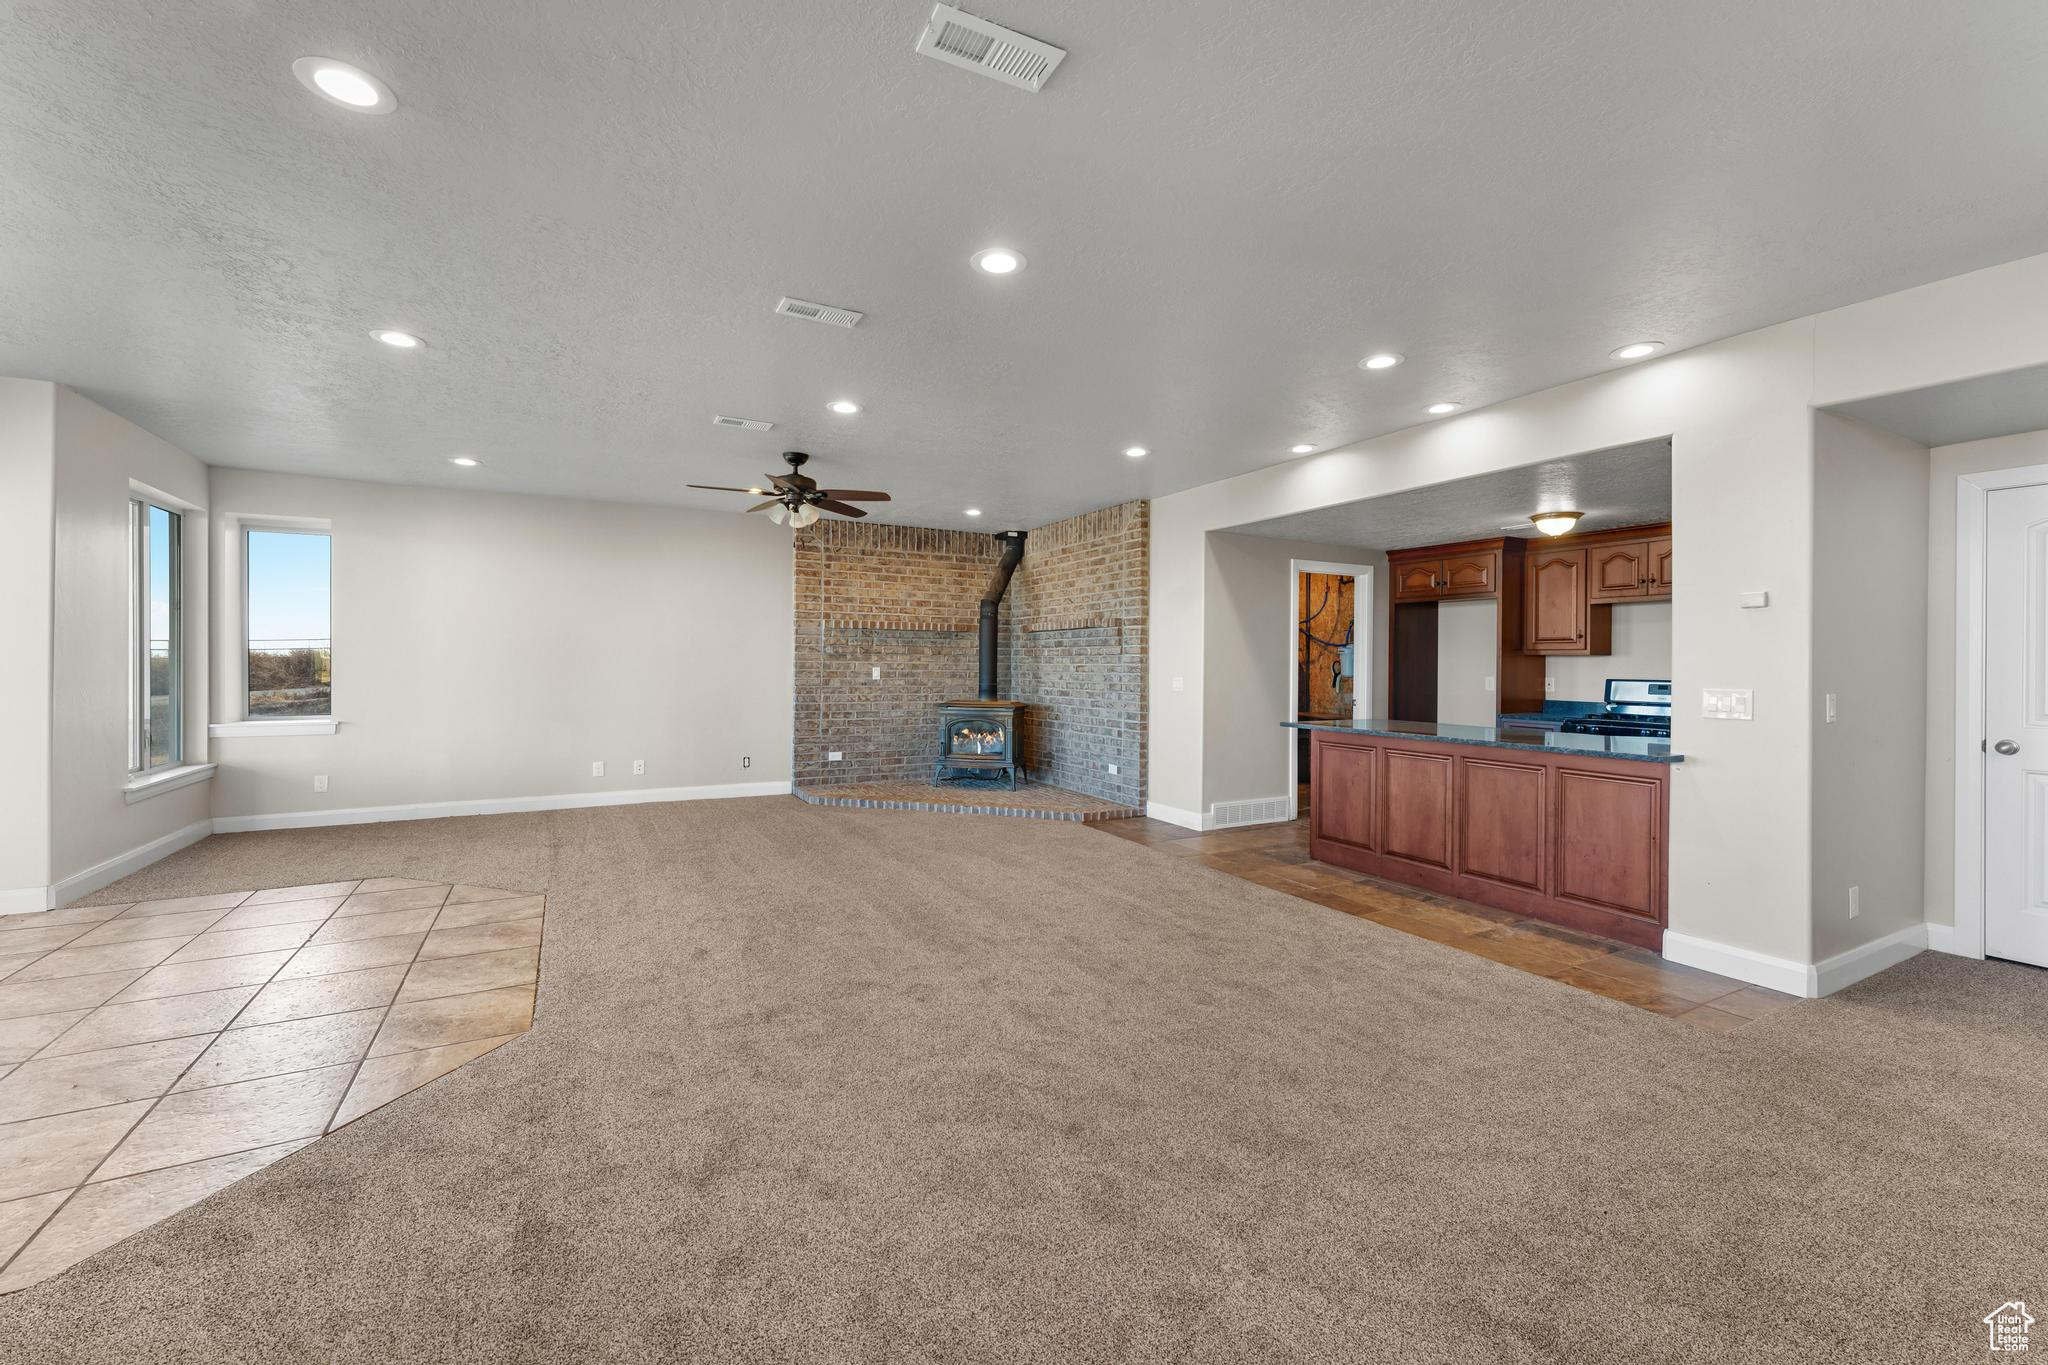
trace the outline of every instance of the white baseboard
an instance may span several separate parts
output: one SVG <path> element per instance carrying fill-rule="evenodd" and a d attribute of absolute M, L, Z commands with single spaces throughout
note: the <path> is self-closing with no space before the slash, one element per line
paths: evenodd
<path fill-rule="evenodd" d="M 1200 831 L 1207 829 L 1207 822 L 1202 814 L 1148 800 L 1145 811 L 1148 817 L 1188 829 Z"/>
<path fill-rule="evenodd" d="M 29 887 L 0 890 L 0 915 L 8 915 L 40 912 L 52 907 L 48 904 L 49 891 L 47 887 L 35 886 Z"/>
<path fill-rule="evenodd" d="M 201 820 L 59 881 L 47 889 L 45 908 L 60 908 L 202 840 L 213 832 L 213 821 Z"/>
<path fill-rule="evenodd" d="M 1931 951 L 1967 956 L 1977 956 L 1958 946 L 1956 927 L 1952 924 L 1939 923 L 1931 921 L 1925 924 L 1927 942 L 1926 946 Z"/>
<path fill-rule="evenodd" d="M 456 817 L 506 813 L 520 813 L 622 805 L 784 795 L 791 793 L 791 782 L 780 781 L 500 798 L 218 817 L 212 822 L 215 833 L 230 833 Z"/>
<path fill-rule="evenodd" d="M 1810 967 L 1806 964 L 1667 930 L 1663 937 L 1662 955 L 1668 960 L 1792 995 L 1808 996 L 1813 993 L 1809 988 Z"/>
<path fill-rule="evenodd" d="M 1927 947 L 1927 927 L 1924 923 L 1915 923 L 1886 936 L 1823 960 L 1811 969 L 1813 988 L 1808 994 L 1816 996 L 1828 995 L 1917 955 Z"/>

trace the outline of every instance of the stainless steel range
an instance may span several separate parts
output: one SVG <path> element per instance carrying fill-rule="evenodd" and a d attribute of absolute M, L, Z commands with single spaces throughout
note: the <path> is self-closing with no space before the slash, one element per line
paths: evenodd
<path fill-rule="evenodd" d="M 1634 736 L 1669 739 L 1671 732 L 1671 684 L 1668 680 L 1610 679 L 1605 682 L 1604 705 L 1600 711 L 1565 721 L 1559 728 L 1566 733 Z"/>

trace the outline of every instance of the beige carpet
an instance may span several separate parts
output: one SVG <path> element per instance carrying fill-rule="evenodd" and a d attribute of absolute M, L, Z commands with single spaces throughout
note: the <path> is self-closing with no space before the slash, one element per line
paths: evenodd
<path fill-rule="evenodd" d="M 814 807 L 771 799 L 216 837 L 103 893 L 110 902 L 369 873 L 533 888 L 551 897 L 539 1012 L 532 1033 L 39 1286 L 0 1301 L 0 1360 L 28 1362 L 316 1361 L 1689 1362 L 1983 1362 L 1983 1315 L 2009 1299 L 2048 1300 L 2048 974 L 1926 955 L 1850 992 L 1717 1036 L 1300 901 L 1076 825 Z"/>

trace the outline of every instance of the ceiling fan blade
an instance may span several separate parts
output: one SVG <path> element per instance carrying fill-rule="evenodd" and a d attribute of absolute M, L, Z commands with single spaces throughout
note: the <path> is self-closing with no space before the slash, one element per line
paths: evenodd
<path fill-rule="evenodd" d="M 770 499 L 747 509 L 748 513 L 762 512 L 774 507 L 780 505 L 780 499 Z"/>
<path fill-rule="evenodd" d="M 834 500 L 828 496 L 812 499 L 811 505 L 844 516 L 854 518 L 864 517 L 867 513 L 865 509 Z"/>
<path fill-rule="evenodd" d="M 891 495 L 885 492 L 866 490 L 832 489 L 819 490 L 822 496 L 847 501 L 891 501 Z"/>
<path fill-rule="evenodd" d="M 756 488 L 745 488 L 688 484 L 688 488 L 710 491 L 724 491 L 748 494 L 758 494 L 764 490 Z"/>

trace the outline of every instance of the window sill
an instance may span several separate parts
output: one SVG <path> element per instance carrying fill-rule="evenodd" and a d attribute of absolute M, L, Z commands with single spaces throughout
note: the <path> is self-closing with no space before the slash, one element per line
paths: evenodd
<path fill-rule="evenodd" d="M 296 717 L 266 720 L 252 720 L 210 725 L 208 731 L 210 738 L 233 738 L 267 736 L 331 735 L 337 732 L 339 722 L 331 717 Z"/>
<path fill-rule="evenodd" d="M 127 804 L 133 804 L 165 793 L 212 779 L 218 765 L 207 763 L 184 765 L 131 777 L 124 789 L 124 797 Z"/>

